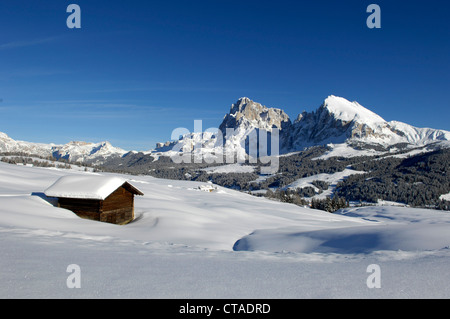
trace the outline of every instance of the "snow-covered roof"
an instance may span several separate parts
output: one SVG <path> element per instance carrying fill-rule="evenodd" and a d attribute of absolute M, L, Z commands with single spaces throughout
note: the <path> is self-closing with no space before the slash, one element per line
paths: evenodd
<path fill-rule="evenodd" d="M 124 186 L 135 194 L 139 195 L 143 195 L 143 193 L 124 179 L 118 177 L 112 176 L 86 175 L 71 175 L 69 176 L 64 176 L 58 179 L 55 183 L 45 190 L 45 195 L 49 197 L 70 198 L 103 200 L 120 187 Z"/>

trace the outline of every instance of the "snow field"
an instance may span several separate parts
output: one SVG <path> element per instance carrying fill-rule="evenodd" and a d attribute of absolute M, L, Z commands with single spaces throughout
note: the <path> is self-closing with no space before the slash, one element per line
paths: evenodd
<path fill-rule="evenodd" d="M 363 174 L 367 172 L 362 171 L 358 171 L 351 169 L 346 168 L 344 171 L 338 172 L 332 174 L 328 174 L 324 173 L 311 176 L 299 179 L 290 184 L 285 187 L 287 189 L 299 189 L 307 187 L 312 187 L 318 194 L 319 190 L 313 183 L 315 181 L 323 181 L 328 183 L 329 187 L 320 194 L 313 196 L 313 198 L 319 199 L 323 199 L 327 197 L 327 196 L 331 196 L 338 182 L 342 181 L 349 176 L 356 174 Z"/>
<path fill-rule="evenodd" d="M 332 214 L 268 200 L 220 187 L 214 192 L 205 192 L 197 188 L 201 183 L 157 179 L 146 176 L 102 175 L 123 177 L 146 195 L 135 198 L 137 220 L 127 225 L 121 226 L 80 219 L 70 211 L 54 207 L 42 193 L 61 176 L 95 174 L 77 171 L 15 166 L 0 162 L 0 297 L 5 298 L 446 298 L 450 297 L 450 279 L 447 275 L 450 258 L 450 214 L 446 212 L 387 206 L 351 208 Z M 81 270 L 81 288 L 70 289 L 65 282 L 70 274 L 65 270 L 70 264 L 78 264 Z M 366 268 L 372 264 L 380 265 L 381 272 L 381 288 L 369 288 L 366 281 L 369 275 Z"/>

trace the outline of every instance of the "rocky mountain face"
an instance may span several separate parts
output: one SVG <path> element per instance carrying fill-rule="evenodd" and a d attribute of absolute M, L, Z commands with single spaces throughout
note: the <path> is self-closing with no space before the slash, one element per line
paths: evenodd
<path fill-rule="evenodd" d="M 271 137 L 275 128 L 278 132 L 287 131 L 291 125 L 289 117 L 283 110 L 275 108 L 269 108 L 253 101 L 248 98 L 243 97 L 231 106 L 230 112 L 226 114 L 219 128 L 219 132 L 221 132 L 223 139 L 216 141 L 216 146 L 224 146 L 224 152 L 230 154 L 236 154 L 237 157 L 244 158 L 246 154 L 254 157 L 258 157 L 260 151 L 262 156 L 271 154 Z M 262 137 L 268 140 L 265 142 L 261 142 Z"/>
<path fill-rule="evenodd" d="M 259 131 L 263 131 L 266 135 L 271 132 L 275 128 L 280 131 L 288 129 L 291 125 L 289 117 L 283 110 L 274 108 L 269 108 L 251 100 L 247 96 L 239 99 L 236 103 L 232 104 L 229 112 L 225 115 L 223 120 L 219 127 L 218 133 L 204 132 L 196 132 L 184 135 L 177 141 L 171 141 L 164 143 L 158 143 L 156 149 L 151 153 L 170 156 L 174 156 L 178 153 L 188 152 L 194 155 L 194 157 L 212 158 L 218 156 L 230 154 L 231 156 L 235 155 L 239 158 L 244 158 L 247 154 L 251 153 L 250 148 L 257 148 L 259 136 Z"/>
<path fill-rule="evenodd" d="M 290 127 L 290 120 L 288 115 L 283 110 L 274 108 L 269 108 L 253 101 L 246 97 L 243 97 L 231 106 L 230 112 L 226 114 L 219 128 L 226 137 L 226 128 L 239 129 L 251 129 L 256 128 L 271 131 L 274 127 L 281 130 Z"/>

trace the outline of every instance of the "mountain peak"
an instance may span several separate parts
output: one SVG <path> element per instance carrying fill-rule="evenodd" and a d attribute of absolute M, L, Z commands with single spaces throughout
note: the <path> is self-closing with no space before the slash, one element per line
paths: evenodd
<path fill-rule="evenodd" d="M 351 102 L 344 98 L 332 95 L 329 95 L 324 101 L 321 108 L 327 109 L 329 113 L 334 114 L 335 118 L 347 123 L 352 121 L 366 124 L 375 123 L 381 123 L 386 122 L 384 119 L 375 113 L 364 107 L 357 102 Z"/>
<path fill-rule="evenodd" d="M 247 97 L 242 97 L 238 99 L 237 103 L 247 103 L 251 101 L 251 99 Z"/>
<path fill-rule="evenodd" d="M 219 128 L 224 133 L 226 128 L 236 128 L 241 126 L 250 127 L 250 126 L 261 129 L 271 130 L 273 126 L 280 128 L 288 122 L 290 123 L 289 117 L 283 110 L 275 108 L 269 108 L 259 103 L 253 101 L 247 97 L 241 97 L 237 102 L 232 105 L 229 113 L 225 115 L 224 119 Z"/>
<path fill-rule="evenodd" d="M 259 109 L 264 108 L 262 105 L 251 100 L 250 98 L 246 97 L 242 97 L 238 99 L 236 103 L 232 104 L 230 111 L 230 114 L 236 114 L 234 113 L 245 112 L 246 108 L 255 109 Z"/>

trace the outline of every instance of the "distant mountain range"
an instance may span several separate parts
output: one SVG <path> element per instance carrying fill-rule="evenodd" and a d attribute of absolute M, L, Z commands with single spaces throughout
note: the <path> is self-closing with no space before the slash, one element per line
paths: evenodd
<path fill-rule="evenodd" d="M 249 139 L 256 137 L 255 132 L 264 131 L 270 133 L 275 127 L 279 132 L 279 153 L 284 154 L 301 151 L 308 147 L 328 145 L 330 149 L 329 155 L 353 156 L 370 154 L 397 149 L 414 148 L 431 144 L 438 144 L 443 147 L 450 147 L 450 132 L 438 129 L 424 128 L 419 128 L 397 121 L 386 121 L 378 115 L 356 102 L 351 102 L 343 98 L 330 95 L 316 111 L 300 113 L 293 122 L 283 110 L 264 106 L 245 97 L 241 98 L 232 105 L 219 127 L 222 136 L 209 133 L 195 133 L 187 134 L 178 140 L 159 144 L 151 153 L 161 155 L 171 155 L 182 150 L 188 152 L 195 151 L 195 145 L 202 145 L 203 152 L 219 152 L 222 145 L 236 154 L 248 154 Z"/>
<path fill-rule="evenodd" d="M 229 151 L 239 154 L 249 154 L 249 142 L 261 131 L 271 133 L 276 128 L 279 132 L 279 154 L 286 154 L 300 151 L 312 146 L 328 145 L 328 156 L 347 156 L 367 155 L 408 148 L 414 148 L 432 144 L 439 147 L 450 147 L 450 132 L 431 128 L 419 128 L 397 121 L 388 121 L 356 102 L 351 102 L 341 97 L 330 95 L 316 111 L 300 113 L 293 122 L 283 110 L 264 106 L 245 97 L 241 98 L 232 105 L 219 127 L 221 134 L 207 132 L 186 134 L 176 141 L 169 141 L 165 143 L 158 143 L 155 149 L 141 154 L 156 156 L 171 156 L 178 153 L 197 151 L 201 149 L 203 153 L 213 153 L 220 152 L 223 146 Z M 0 153 L 21 153 L 38 155 L 44 157 L 62 158 L 74 162 L 99 163 L 137 153 L 124 150 L 113 146 L 108 142 L 95 143 L 79 142 L 72 142 L 62 145 L 34 143 L 14 140 L 4 133 L 0 133 Z"/>
<path fill-rule="evenodd" d="M 0 153 L 9 153 L 16 154 L 20 153 L 28 155 L 36 155 L 43 158 L 52 157 L 58 159 L 65 159 L 71 162 L 78 162 L 101 163 L 106 159 L 120 157 L 129 152 L 113 146 L 108 142 L 92 143 L 72 141 L 64 145 L 48 144 L 36 143 L 14 140 L 4 133 L 0 133 Z"/>

